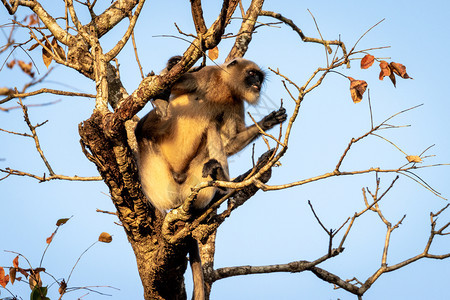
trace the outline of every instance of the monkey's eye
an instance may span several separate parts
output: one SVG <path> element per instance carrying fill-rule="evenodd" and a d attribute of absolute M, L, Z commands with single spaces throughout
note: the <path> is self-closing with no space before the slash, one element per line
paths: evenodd
<path fill-rule="evenodd" d="M 256 76 L 256 72 L 252 70 L 251 70 L 247 73 L 251 76 Z"/>

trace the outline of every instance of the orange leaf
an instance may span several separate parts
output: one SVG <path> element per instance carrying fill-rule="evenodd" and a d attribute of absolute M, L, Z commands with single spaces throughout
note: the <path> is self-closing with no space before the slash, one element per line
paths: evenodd
<path fill-rule="evenodd" d="M 381 61 L 379 65 L 381 70 L 380 72 L 379 79 L 382 80 L 383 80 L 385 76 L 390 76 L 391 74 L 392 73 L 388 63 L 387 62 L 383 60 L 384 61 Z"/>
<path fill-rule="evenodd" d="M 32 26 L 38 24 L 39 24 L 39 19 L 37 15 L 35 14 L 33 14 L 29 16 L 29 24 L 27 25 Z"/>
<path fill-rule="evenodd" d="M 418 163 L 422 162 L 422 160 L 419 156 L 413 155 L 408 155 L 410 156 L 406 156 L 406 158 L 408 161 L 408 162 L 412 163 L 410 162 Z"/>
<path fill-rule="evenodd" d="M 27 74 L 31 77 L 34 78 L 34 74 L 35 73 L 31 72 L 32 67 L 32 63 L 31 62 L 27 64 L 23 61 L 19 60 L 17 62 L 19 66 L 22 70 L 23 72 Z"/>
<path fill-rule="evenodd" d="M 46 243 L 49 244 L 51 243 L 54 236 L 56 232 L 53 232 L 51 236 L 46 239 Z"/>
<path fill-rule="evenodd" d="M 13 261 L 13 266 L 16 268 L 20 267 L 19 266 L 19 261 L 18 263 L 19 256 L 16 256 Z"/>
<path fill-rule="evenodd" d="M 4 267 L 0 267 L 0 285 L 4 287 L 4 289 L 9 281 L 9 275 L 6 275 L 5 277 L 5 272 L 3 268 Z"/>
<path fill-rule="evenodd" d="M 12 69 L 16 63 L 16 62 L 15 58 L 14 60 L 12 60 L 8 63 L 5 65 L 10 69 Z"/>
<path fill-rule="evenodd" d="M 390 66 L 391 68 L 394 73 L 399 76 L 403 78 L 404 79 L 412 79 L 406 72 L 406 67 L 403 65 L 398 63 L 392 62 L 391 61 Z"/>
<path fill-rule="evenodd" d="M 352 99 L 354 103 L 359 103 L 362 99 L 362 97 L 367 87 L 367 83 L 365 81 L 361 80 L 356 80 L 351 77 L 348 77 L 351 83 L 350 84 L 350 90 Z"/>
<path fill-rule="evenodd" d="M 219 50 L 217 46 L 215 48 L 208 50 L 208 56 L 212 61 L 213 59 L 213 61 L 217 59 L 219 55 Z"/>
<path fill-rule="evenodd" d="M 46 48 L 43 47 L 42 52 L 43 61 L 47 68 L 48 68 L 50 64 L 52 61 L 52 53 L 47 50 L 48 49 L 52 49 L 50 43 L 46 39 L 45 46 Z"/>
<path fill-rule="evenodd" d="M 98 239 L 100 242 L 109 243 L 112 241 L 112 236 L 109 234 L 105 232 L 102 232 L 99 237 Z"/>
<path fill-rule="evenodd" d="M 373 55 L 367 54 L 361 60 L 361 69 L 366 69 L 372 66 L 375 60 L 375 57 Z"/>

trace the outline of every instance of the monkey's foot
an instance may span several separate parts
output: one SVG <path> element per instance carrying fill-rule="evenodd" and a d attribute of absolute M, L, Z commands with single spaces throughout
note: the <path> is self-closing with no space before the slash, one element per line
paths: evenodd
<path fill-rule="evenodd" d="M 211 159 L 203 165 L 202 176 L 204 178 L 208 178 L 206 177 L 210 176 L 212 180 L 220 180 L 224 181 L 228 180 L 228 179 L 225 174 L 222 165 L 215 159 Z"/>

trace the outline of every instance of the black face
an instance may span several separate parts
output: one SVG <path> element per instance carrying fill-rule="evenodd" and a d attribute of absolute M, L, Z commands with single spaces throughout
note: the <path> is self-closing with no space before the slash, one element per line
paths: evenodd
<path fill-rule="evenodd" d="M 264 75 L 260 70 L 254 69 L 249 69 L 251 70 L 247 70 L 247 75 L 246 73 L 245 81 L 246 85 L 259 91 L 261 90 L 261 86 L 264 79 Z"/>

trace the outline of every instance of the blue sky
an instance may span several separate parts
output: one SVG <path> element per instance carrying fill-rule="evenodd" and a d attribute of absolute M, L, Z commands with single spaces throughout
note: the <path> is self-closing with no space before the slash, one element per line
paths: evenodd
<path fill-rule="evenodd" d="M 378 123 L 399 111 L 423 103 L 422 107 L 396 117 L 393 124 L 413 126 L 382 133 L 408 154 L 416 156 L 429 146 L 436 144 L 428 153 L 436 155 L 426 163 L 450 163 L 448 74 L 450 39 L 450 4 L 446 1 L 396 1 L 383 1 L 364 5 L 359 1 L 267 1 L 263 9 L 278 12 L 293 20 L 307 36 L 319 37 L 308 8 L 314 16 L 325 39 L 341 39 L 350 49 L 363 33 L 382 19 L 386 19 L 359 42 L 358 49 L 388 46 L 392 48 L 371 52 L 375 56 L 404 64 L 413 80 L 397 80 L 397 89 L 387 80 L 379 81 L 377 65 L 368 70 L 359 70 L 359 61 L 352 61 L 352 69 L 341 68 L 340 73 L 369 82 L 374 123 Z M 102 230 L 113 234 L 113 243 L 97 244 L 84 255 L 71 278 L 70 286 L 114 286 L 121 290 L 98 288 L 113 296 L 102 299 L 141 299 L 142 291 L 133 254 L 122 228 L 114 224 L 115 217 L 95 212 L 96 208 L 114 211 L 104 183 L 49 182 L 41 183 L 28 178 L 12 177 L 0 182 L 0 203 L 3 228 L 0 238 L 0 250 L 13 250 L 26 256 L 34 266 L 38 265 L 48 236 L 54 231 L 56 219 L 73 216 L 59 231 L 44 259 L 44 266 L 57 278 L 67 277 L 80 254 L 95 241 Z M 326 227 L 337 229 L 350 215 L 364 208 L 361 189 L 365 186 L 374 191 L 375 174 L 330 179 L 280 191 L 260 192 L 232 215 L 218 231 L 215 267 L 285 263 L 297 260 L 313 260 L 327 252 L 328 238 L 315 220 L 307 203 L 309 199 Z M 288 183 L 318 175 L 333 169 L 350 139 L 364 134 L 371 126 L 366 94 L 361 104 L 351 102 L 348 80 L 337 74 L 330 74 L 320 87 L 306 98 L 293 132 L 288 152 L 282 160 L 282 166 L 274 170 L 270 184 Z M 56 173 L 65 175 L 96 176 L 96 169 L 80 152 L 77 125 L 88 118 L 94 107 L 92 99 L 44 95 L 26 99 L 26 104 L 63 100 L 54 106 L 28 109 L 32 123 L 49 122 L 38 131 L 44 151 Z M 388 261 L 389 266 L 422 252 L 429 234 L 429 213 L 440 209 L 448 203 L 407 178 L 402 176 L 380 205 L 386 217 L 394 224 L 407 214 L 401 226 L 393 232 Z M 194 33 L 188 0 L 158 3 L 147 1 L 137 25 L 136 38 L 140 57 L 145 73 L 161 70 L 169 57 L 184 52 L 187 42 L 157 35 L 178 35 L 174 22 L 185 32 Z M 213 284 L 212 299 L 355 299 L 352 295 L 323 282 L 309 272 L 297 274 L 282 273 L 230 278 Z M 261 27 L 255 35 L 246 56 L 264 68 L 279 68 L 281 72 L 301 86 L 317 67 L 326 65 L 324 50 L 319 45 L 303 43 L 290 28 L 282 25 L 275 27 Z M 393 273 L 383 275 L 366 294 L 364 299 L 447 299 L 449 294 L 450 261 L 422 260 Z M 320 265 L 344 279 L 356 277 L 362 281 L 373 274 L 380 264 L 386 227 L 373 212 L 357 220 L 341 255 Z M 342 170 L 354 170 L 378 166 L 393 168 L 406 163 L 404 155 L 390 144 L 376 137 L 370 137 L 365 141 L 353 147 L 343 165 Z M 41 174 L 46 172 L 31 139 L 0 133 L 0 166 Z M 290 116 L 293 106 L 278 77 L 270 71 L 260 106 L 248 108 L 257 119 L 278 106 L 281 97 Z M 75 72 L 58 65 L 43 87 L 93 93 L 96 85 Z M 138 86 L 141 77 L 130 45 L 118 57 L 123 82 L 129 93 Z M 450 198 L 449 167 L 419 170 L 419 175 L 446 198 Z M 27 132 L 20 109 L 8 113 L 0 112 L 0 128 L 20 132 Z M 230 173 L 234 177 L 251 167 L 251 146 L 230 159 Z M 25 74 L 4 68 L 0 73 L 0 86 L 13 86 L 28 79 Z M 449 237 L 436 237 L 431 253 L 442 254 L 450 251 Z M 207 2 L 203 6 L 207 25 L 214 21 L 218 11 L 217 3 Z M 104 37 L 103 47 L 108 50 L 125 29 L 125 24 Z M 232 44 L 231 39 L 220 43 L 218 62 L 222 62 Z M 0 251 L 0 266 L 9 266 L 15 255 Z M 30 289 L 19 282 L 11 289 L 25 299 Z M 42 74 L 46 71 L 37 48 L 31 54 Z M 62 8 L 50 1 L 43 1 L 44 7 L 54 13 L 62 13 Z M 395 175 L 381 175 L 381 189 L 387 188 Z M 266 146 L 259 139 L 255 147 L 256 153 L 262 153 Z M 28 57 L 21 51 L 15 51 L 13 57 L 27 61 Z M 66 299 L 75 299 L 86 292 L 81 291 L 66 295 Z M 10 17 L 2 7 L 0 17 L 4 24 Z M 236 19 L 227 31 L 236 33 L 239 24 Z M 448 212 L 439 219 L 441 225 L 449 221 Z M 85 299 L 100 299 L 99 295 L 91 293 Z M 186 274 L 188 294 L 191 288 L 190 276 Z M 3 53 L 0 58 L 3 63 L 7 54 Z M 2 298 L 9 295 L 0 289 Z M 51 291 L 55 295 L 58 289 L 54 286 Z M 3 107 L 16 105 L 11 101 Z M 28 38 L 24 30 L 22 39 Z"/>

